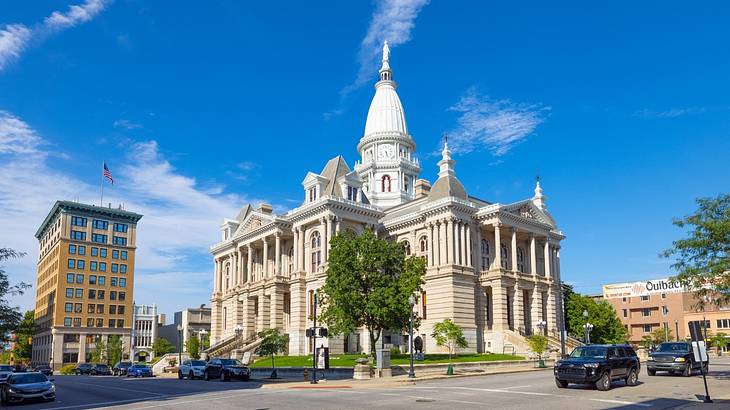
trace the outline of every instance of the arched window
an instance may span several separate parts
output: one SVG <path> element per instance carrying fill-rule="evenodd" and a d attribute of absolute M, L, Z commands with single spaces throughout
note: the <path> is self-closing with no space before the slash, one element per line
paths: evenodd
<path fill-rule="evenodd" d="M 501 250 L 500 254 L 501 258 L 501 266 L 504 270 L 508 268 L 508 257 L 509 253 L 508 248 L 505 244 L 501 244 Z"/>
<path fill-rule="evenodd" d="M 405 254 L 406 256 L 410 256 L 411 254 L 411 246 L 409 242 L 409 241 L 405 240 L 407 241 L 403 241 L 402 244 L 404 248 Z"/>
<path fill-rule="evenodd" d="M 426 236 L 422 236 L 420 239 L 420 251 L 423 252 L 427 252 L 428 250 L 428 241 Z"/>
<path fill-rule="evenodd" d="M 311 242 L 311 272 L 316 272 L 318 268 L 321 264 L 321 239 L 320 235 L 318 231 L 314 231 L 312 234 L 310 244 Z"/>
<path fill-rule="evenodd" d="M 391 179 L 389 175 L 385 175 L 382 177 L 381 184 L 381 192 L 391 192 Z"/>
<path fill-rule="evenodd" d="M 288 272 L 289 274 L 293 273 L 294 255 L 294 250 L 293 245 L 289 250 L 287 254 L 288 258 Z"/>
<path fill-rule="evenodd" d="M 524 253 L 523 249 L 519 246 L 517 249 L 517 270 L 524 273 L 525 272 Z"/>
<path fill-rule="evenodd" d="M 225 278 L 224 285 L 225 283 L 224 291 L 226 291 L 229 289 L 230 273 L 230 264 L 226 264 L 225 269 Z"/>
<path fill-rule="evenodd" d="M 489 269 L 490 259 L 490 250 L 489 243 L 486 239 L 482 239 L 481 242 L 481 260 L 482 270 L 485 271 Z"/>

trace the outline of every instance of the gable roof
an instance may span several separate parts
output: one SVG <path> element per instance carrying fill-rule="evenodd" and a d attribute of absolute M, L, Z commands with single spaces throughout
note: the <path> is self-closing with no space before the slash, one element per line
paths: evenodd
<path fill-rule="evenodd" d="M 342 197 L 342 192 L 337 187 L 337 180 L 342 177 L 350 173 L 350 169 L 342 156 L 338 154 L 338 156 L 329 160 L 322 171 L 320 175 L 328 179 L 323 195 L 329 195 L 335 197 Z"/>

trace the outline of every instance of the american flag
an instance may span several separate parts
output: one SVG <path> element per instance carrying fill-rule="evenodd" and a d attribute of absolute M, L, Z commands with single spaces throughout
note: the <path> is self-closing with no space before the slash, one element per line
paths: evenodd
<path fill-rule="evenodd" d="M 113 186 L 114 182 L 112 175 L 107 166 L 106 163 L 103 163 L 103 177 L 107 178 L 111 183 Z"/>

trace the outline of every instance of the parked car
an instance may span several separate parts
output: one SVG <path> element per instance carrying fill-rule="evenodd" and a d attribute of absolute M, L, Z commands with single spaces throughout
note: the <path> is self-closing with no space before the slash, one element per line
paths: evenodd
<path fill-rule="evenodd" d="M 53 375 L 53 371 L 50 366 L 46 365 L 39 365 L 34 368 L 33 371 L 41 373 L 47 376 L 51 376 Z"/>
<path fill-rule="evenodd" d="M 1 382 L 11 375 L 13 372 L 13 366 L 6 364 L 0 364 L 0 382 Z"/>
<path fill-rule="evenodd" d="M 79 375 L 89 375 L 94 367 L 94 365 L 90 363 L 79 363 L 74 370 L 74 374 Z"/>
<path fill-rule="evenodd" d="M 185 360 L 180 367 L 178 373 L 178 378 L 182 379 L 186 376 L 190 381 L 197 377 L 203 377 L 206 365 L 206 362 L 202 360 Z"/>
<path fill-rule="evenodd" d="M 152 370 L 149 366 L 142 364 L 135 364 L 131 366 L 127 369 L 126 377 L 153 377 Z"/>
<path fill-rule="evenodd" d="M 112 374 L 111 370 L 108 365 L 104 364 L 97 364 L 95 365 L 94 365 L 90 372 L 91 375 L 110 375 Z"/>
<path fill-rule="evenodd" d="M 0 403 L 16 403 L 31 399 L 39 399 L 47 401 L 54 401 L 56 396 L 54 384 L 45 375 L 38 372 L 26 372 L 22 373 L 13 373 L 5 380 L 0 385 Z"/>
<path fill-rule="evenodd" d="M 610 389 L 613 380 L 625 380 L 626 384 L 630 386 L 637 385 L 640 368 L 640 362 L 632 347 L 628 345 L 587 345 L 575 348 L 567 359 L 556 362 L 554 369 L 555 382 L 558 388 L 566 388 L 570 383 L 585 384 L 595 384 L 598 390 L 606 391 Z"/>
<path fill-rule="evenodd" d="M 700 362 L 695 360 L 692 345 L 688 342 L 666 342 L 660 344 L 649 356 L 647 360 L 647 372 L 649 376 L 655 376 L 657 371 L 666 371 L 670 374 L 679 373 L 686 377 L 691 376 L 693 370 L 699 370 L 703 366 L 706 373 L 709 366 L 709 361 Z"/>
<path fill-rule="evenodd" d="M 119 362 L 115 364 L 112 371 L 114 376 L 119 376 L 126 375 L 127 373 L 127 369 L 133 365 L 134 364 L 130 361 L 122 361 L 124 362 Z"/>
<path fill-rule="evenodd" d="M 250 379 L 250 369 L 247 367 L 242 365 L 240 361 L 236 359 L 228 359 L 214 358 L 209 361 L 204 368 L 203 375 L 204 380 L 208 381 L 214 378 L 219 378 L 222 382 L 234 378 L 240 379 L 246 381 Z"/>

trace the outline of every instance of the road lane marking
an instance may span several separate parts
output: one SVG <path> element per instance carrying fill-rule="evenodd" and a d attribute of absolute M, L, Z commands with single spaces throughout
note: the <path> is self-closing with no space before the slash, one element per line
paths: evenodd
<path fill-rule="evenodd" d="M 520 386 L 512 386 L 499 388 L 504 390 L 509 389 L 522 388 L 531 387 L 531 385 L 524 385 Z"/>
<path fill-rule="evenodd" d="M 148 394 L 150 395 L 162 397 L 163 396 L 168 396 L 163 394 L 152 392 L 141 390 L 124 388 L 97 384 L 93 383 L 89 383 L 77 382 L 73 384 L 85 385 L 97 387 L 104 389 L 112 389 L 131 392 Z"/>
<path fill-rule="evenodd" d="M 592 401 L 593 401 L 609 403 L 613 404 L 630 405 L 642 407 L 652 407 L 652 405 L 650 404 L 625 401 L 616 400 L 604 399 L 588 399 Z"/>

